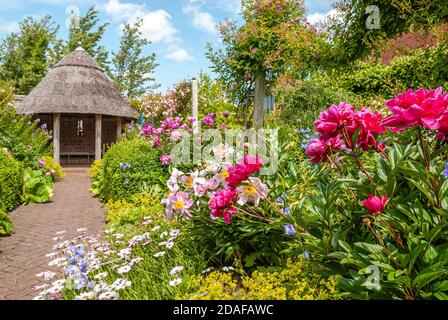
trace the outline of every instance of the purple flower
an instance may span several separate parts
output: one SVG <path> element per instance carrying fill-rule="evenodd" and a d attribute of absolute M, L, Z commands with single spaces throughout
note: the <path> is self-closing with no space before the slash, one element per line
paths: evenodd
<path fill-rule="evenodd" d="M 169 165 L 171 162 L 171 157 L 167 154 L 165 154 L 161 156 L 160 159 L 161 163 L 164 165 Z"/>
<path fill-rule="evenodd" d="M 292 236 L 296 234 L 296 231 L 293 225 L 291 224 L 284 224 L 283 226 L 285 230 L 285 232 L 287 235 L 291 235 Z"/>
<path fill-rule="evenodd" d="M 447 179 L 448 179 L 448 162 L 446 163 L 445 164 L 445 169 L 446 170 L 442 171 L 442 175 Z"/>
<path fill-rule="evenodd" d="M 38 162 L 39 166 L 40 167 L 42 168 L 46 166 L 46 161 L 42 159 Z"/>
<path fill-rule="evenodd" d="M 229 113 L 225 111 L 223 113 L 222 111 L 222 116 L 226 118 L 229 117 Z"/>
<path fill-rule="evenodd" d="M 206 117 L 202 120 L 202 124 L 210 126 L 213 126 L 214 125 L 214 121 L 213 118 L 212 118 L 208 116 Z"/>

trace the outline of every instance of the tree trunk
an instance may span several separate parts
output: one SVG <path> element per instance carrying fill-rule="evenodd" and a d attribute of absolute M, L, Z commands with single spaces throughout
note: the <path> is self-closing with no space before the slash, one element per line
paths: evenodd
<path fill-rule="evenodd" d="M 263 127 L 264 117 L 264 102 L 265 92 L 266 76 L 266 72 L 261 66 L 257 73 L 255 81 L 254 109 L 253 118 L 253 124 L 254 128 L 258 129 Z"/>

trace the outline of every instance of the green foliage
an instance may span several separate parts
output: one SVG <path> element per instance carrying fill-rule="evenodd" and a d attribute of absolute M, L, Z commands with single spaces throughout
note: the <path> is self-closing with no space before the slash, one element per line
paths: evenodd
<path fill-rule="evenodd" d="M 156 187 L 164 182 L 166 171 L 160 164 L 158 151 L 152 148 L 150 144 L 140 137 L 132 138 L 127 137 L 123 139 L 111 147 L 105 155 L 101 164 L 102 176 L 102 182 L 99 188 L 99 195 L 101 199 L 108 200 L 116 200 L 123 199 L 130 200 L 132 195 L 139 194 L 152 188 Z M 129 164 L 129 168 L 124 169 L 123 166 Z"/>
<path fill-rule="evenodd" d="M 30 117 L 17 115 L 11 104 L 12 94 L 11 88 L 0 86 L 0 147 L 8 149 L 13 154 L 14 158 L 24 163 L 25 166 L 33 166 L 38 159 L 43 155 L 47 155 L 51 154 L 51 146 L 48 142 L 48 134 L 45 129 L 39 128 L 37 121 L 32 122 Z"/>
<path fill-rule="evenodd" d="M 433 27 L 446 22 L 448 15 L 446 10 L 447 4 L 446 0 L 440 1 L 397 1 L 379 0 L 374 3 L 368 0 L 343 0 L 334 5 L 341 19 L 333 19 L 329 26 L 329 32 L 335 41 L 334 55 L 336 59 L 346 63 L 355 59 L 362 58 L 369 54 L 374 49 L 380 49 L 387 39 L 394 38 L 399 35 L 406 32 L 420 29 L 429 30 Z M 374 5 L 378 7 L 379 11 L 379 19 L 380 28 L 376 29 L 368 29 L 365 24 L 371 21 L 372 13 L 366 12 L 369 5 Z"/>
<path fill-rule="evenodd" d="M 123 29 L 120 44 L 120 49 L 117 53 L 113 54 L 112 62 L 114 66 L 113 77 L 115 84 L 127 99 L 134 99 L 139 97 L 145 93 L 149 88 L 153 89 L 157 87 L 155 84 L 149 86 L 148 84 L 155 81 L 151 76 L 157 66 L 155 62 L 155 53 L 144 57 L 143 49 L 151 43 L 146 39 L 140 30 L 143 21 L 139 20 L 133 26 L 125 22 Z"/>
<path fill-rule="evenodd" d="M 334 82 L 339 83 L 349 91 L 366 98 L 380 96 L 387 98 L 391 97 L 410 88 L 433 87 L 437 87 L 441 85 L 448 86 L 448 69 L 445 62 L 445 58 L 448 53 L 448 44 L 442 43 L 435 47 L 429 48 L 425 50 L 419 49 L 406 55 L 394 58 L 389 65 L 384 65 L 379 63 L 365 62 L 355 62 L 348 70 L 344 70 L 340 75 L 335 77 Z"/>
<path fill-rule="evenodd" d="M 145 217 L 149 217 L 153 218 L 159 216 L 161 211 L 163 213 L 163 208 L 160 202 L 160 198 L 154 194 L 146 193 L 141 193 L 143 194 L 131 196 L 131 201 L 122 200 L 110 201 L 106 204 L 107 214 L 106 219 L 108 228 L 113 227 L 111 228 L 127 225 L 134 225 Z"/>
<path fill-rule="evenodd" d="M 41 168 L 46 172 L 50 172 L 51 170 L 55 170 L 56 173 L 53 176 L 54 179 L 63 177 L 65 175 L 61 166 L 55 162 L 54 158 L 49 156 L 45 156 L 41 158 L 44 160 L 46 164 L 44 168 Z"/>
<path fill-rule="evenodd" d="M 0 148 L 0 212 L 8 212 L 15 208 L 19 203 L 22 186 L 22 181 L 23 167 L 21 163 L 8 155 L 2 150 Z"/>
<path fill-rule="evenodd" d="M 295 87 L 289 86 L 288 87 L 282 86 L 277 87 L 276 94 L 276 100 L 279 106 L 280 118 L 284 124 L 292 125 L 298 129 L 301 128 L 311 127 L 315 119 L 318 117 L 319 113 L 330 105 L 337 104 L 343 100 L 348 103 L 355 102 L 356 99 L 352 93 L 331 81 L 326 81 L 324 76 L 316 76 L 309 80 L 303 81 Z"/>
<path fill-rule="evenodd" d="M 53 194 L 53 181 L 51 175 L 46 175 L 43 171 L 39 170 L 34 170 L 30 168 L 25 168 L 23 176 L 23 189 L 21 199 L 25 204 L 36 203 L 46 203 L 52 198 Z"/>
<path fill-rule="evenodd" d="M 336 288 L 336 280 L 333 276 L 328 278 L 321 274 L 326 270 L 321 265 L 301 259 L 295 262 L 289 259 L 286 267 L 275 271 L 255 271 L 249 276 L 238 277 L 233 274 L 216 271 L 204 276 L 196 276 L 190 279 L 188 285 L 189 293 L 176 298 L 187 300 L 324 300 L 337 299 L 338 292 Z"/>
<path fill-rule="evenodd" d="M 32 17 L 27 17 L 20 25 L 20 31 L 9 35 L 4 39 L 0 47 L 0 80 L 5 81 L 14 87 L 19 94 L 28 94 L 44 76 L 47 71 L 49 66 L 47 62 L 47 53 L 51 45 L 55 40 L 55 36 L 58 31 L 59 27 L 55 27 L 51 21 L 51 17 L 48 15 L 38 20 Z"/>
<path fill-rule="evenodd" d="M 415 144 L 415 131 L 409 130 L 414 133 L 414 139 L 408 144 L 403 144 L 400 136 L 395 136 L 395 143 L 387 149 L 387 159 L 371 154 L 364 156 L 361 161 L 367 163 L 366 167 L 378 185 L 377 191 L 359 171 L 353 159 L 346 157 L 341 158 L 345 165 L 340 167 L 343 178 L 338 178 L 339 174 L 327 170 L 327 176 L 322 176 L 315 191 L 306 197 L 306 201 L 295 212 L 294 216 L 308 232 L 300 235 L 300 240 L 294 248 L 300 251 L 307 249 L 327 263 L 334 272 L 343 276 L 338 285 L 345 292 L 343 296 L 359 299 L 446 299 L 448 288 L 444 285 L 448 279 L 447 269 L 448 209 L 448 181 L 441 175 L 444 159 L 442 155 L 447 153 L 447 146 L 434 141 L 430 138 L 425 141 L 426 154 L 430 155 L 429 162 L 429 169 L 425 168 L 423 150 Z M 378 217 L 371 217 L 368 224 L 362 223 L 362 219 L 367 216 L 362 207 L 361 200 L 374 193 L 388 196 L 389 200 L 386 209 Z M 371 281 L 375 277 L 379 282 Z"/>
<path fill-rule="evenodd" d="M 7 213 L 0 208 L 0 236 L 3 235 L 9 235 L 13 232 L 14 228 L 13 224 L 9 217 Z"/>

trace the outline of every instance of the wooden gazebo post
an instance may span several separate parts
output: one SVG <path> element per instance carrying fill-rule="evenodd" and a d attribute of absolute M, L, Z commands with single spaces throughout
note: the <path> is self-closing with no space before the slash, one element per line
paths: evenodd
<path fill-rule="evenodd" d="M 54 113 L 53 120 L 53 145 L 54 153 L 53 157 L 56 163 L 60 165 L 60 132 L 61 114 L 59 113 Z"/>
<path fill-rule="evenodd" d="M 122 117 L 117 117 L 117 141 L 120 140 L 122 133 Z"/>
<path fill-rule="evenodd" d="M 102 138 L 101 140 L 102 134 L 102 115 L 100 114 L 96 114 L 95 117 L 95 160 L 101 160 L 102 156 Z"/>

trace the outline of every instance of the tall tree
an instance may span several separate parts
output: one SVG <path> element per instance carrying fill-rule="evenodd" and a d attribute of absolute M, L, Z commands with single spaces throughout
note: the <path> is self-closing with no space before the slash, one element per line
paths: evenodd
<path fill-rule="evenodd" d="M 154 82 L 156 80 L 151 76 L 158 65 L 155 61 L 155 54 L 147 55 L 143 55 L 143 49 L 151 43 L 144 36 L 140 30 L 142 23 L 141 19 L 133 25 L 126 23 L 123 28 L 120 44 L 120 50 L 113 54 L 112 62 L 113 66 L 112 77 L 116 85 L 121 91 L 126 98 L 133 99 L 140 97 L 150 89 L 154 89 L 159 86 Z"/>
<path fill-rule="evenodd" d="M 61 53 L 66 54 L 73 51 L 80 45 L 106 70 L 106 72 L 110 73 L 108 62 L 108 53 L 104 46 L 100 45 L 100 42 L 109 23 L 105 23 L 98 26 L 100 20 L 98 16 L 98 10 L 93 6 L 91 6 L 85 15 L 80 17 L 72 17 L 70 23 L 68 40 L 63 50 L 60 50 Z"/>
<path fill-rule="evenodd" d="M 265 92 L 279 75 L 291 69 L 295 72 L 304 76 L 308 73 L 311 64 L 314 64 L 318 56 L 318 51 L 323 40 L 313 27 L 308 24 L 305 18 L 306 11 L 303 0 L 242 0 L 242 15 L 245 22 L 239 29 L 233 22 L 224 22 L 219 28 L 224 50 L 215 50 L 209 45 L 208 57 L 213 63 L 212 69 L 222 77 L 225 81 L 229 81 L 229 88 L 234 87 L 236 92 L 241 92 L 241 88 L 245 89 L 247 97 L 253 97 L 254 102 L 253 115 L 253 126 L 258 128 L 263 126 L 264 110 L 264 100 Z M 245 108 L 243 116 L 249 114 Z M 246 101 L 243 105 L 248 106 Z"/>
<path fill-rule="evenodd" d="M 48 68 L 47 57 L 48 52 L 51 45 L 55 40 L 55 36 L 60 27 L 53 25 L 50 15 L 48 15 L 39 20 L 28 16 L 20 25 L 20 29 L 17 33 L 13 33 L 6 37 L 0 46 L 0 79 L 7 82 L 15 88 L 17 93 L 22 94 L 28 94 L 31 90 L 44 76 Z"/>

